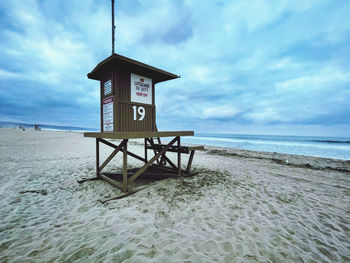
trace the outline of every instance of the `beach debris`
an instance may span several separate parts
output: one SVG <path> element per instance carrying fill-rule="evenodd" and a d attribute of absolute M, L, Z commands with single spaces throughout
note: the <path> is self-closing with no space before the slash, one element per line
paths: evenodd
<path fill-rule="evenodd" d="M 349 173 L 350 171 L 347 167 L 347 166 L 350 162 L 350 160 L 348 160 L 342 161 L 346 167 L 341 167 L 323 166 L 319 166 L 313 165 L 309 163 L 295 163 L 286 159 L 286 160 L 278 158 L 272 158 L 268 156 L 264 157 L 265 156 L 257 156 L 240 154 L 229 152 L 225 150 L 210 150 L 209 149 L 208 154 L 224 156 L 225 157 L 240 158 L 253 159 L 264 160 L 268 160 L 281 165 L 286 165 L 297 168 L 305 168 L 315 170 L 324 170 L 335 171 L 345 173 Z"/>
<path fill-rule="evenodd" d="M 139 189 L 137 189 L 133 191 L 129 191 L 126 193 L 116 197 L 111 198 L 104 200 L 102 200 L 98 199 L 98 201 L 102 204 L 103 204 L 109 201 L 121 199 L 128 196 L 135 194 L 135 193 L 140 191 L 149 187 L 150 186 L 147 186 Z"/>
<path fill-rule="evenodd" d="M 43 189 L 41 190 L 27 190 L 18 192 L 21 194 L 30 193 L 35 193 L 45 195 L 47 195 L 47 190 Z"/>
<path fill-rule="evenodd" d="M 98 177 L 87 178 L 83 177 L 81 180 L 78 180 L 76 181 L 80 184 L 87 181 L 100 180 L 102 179 Z"/>

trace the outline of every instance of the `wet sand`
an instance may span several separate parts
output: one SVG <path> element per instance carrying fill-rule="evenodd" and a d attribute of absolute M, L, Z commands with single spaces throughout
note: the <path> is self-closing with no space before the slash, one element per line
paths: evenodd
<path fill-rule="evenodd" d="M 345 161 L 321 158 L 210 147 L 196 153 L 193 164 L 199 175 L 186 178 L 171 178 L 151 182 L 148 188 L 122 199 L 102 204 L 97 201 L 123 194 L 120 190 L 102 181 L 92 181 L 78 184 L 77 179 L 95 176 L 95 141 L 80 134 L 67 132 L 0 129 L 0 262 L 350 262 L 350 161 Z M 122 163 L 121 158 L 116 158 L 106 167 L 106 171 L 120 171 Z M 131 142 L 129 148 L 143 156 L 142 144 L 136 140 Z M 129 156 L 130 167 L 136 167 L 143 164 Z M 107 157 L 111 150 L 102 146 L 101 158 Z M 186 164 L 188 156 L 184 156 L 182 164 Z"/>

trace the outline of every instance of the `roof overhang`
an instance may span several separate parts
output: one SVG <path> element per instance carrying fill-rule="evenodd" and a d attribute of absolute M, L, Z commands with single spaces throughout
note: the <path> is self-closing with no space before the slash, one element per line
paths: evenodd
<path fill-rule="evenodd" d="M 114 53 L 104 60 L 99 63 L 91 72 L 86 75 L 90 79 L 100 80 L 105 76 L 107 72 L 111 72 L 113 69 L 117 69 L 141 75 L 152 79 L 154 83 L 157 83 L 177 78 L 179 78 L 179 76 L 143 63 Z"/>

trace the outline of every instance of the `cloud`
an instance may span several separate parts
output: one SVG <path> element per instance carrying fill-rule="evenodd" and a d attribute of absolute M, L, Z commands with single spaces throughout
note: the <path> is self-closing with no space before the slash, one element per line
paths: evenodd
<path fill-rule="evenodd" d="M 345 73 L 340 70 L 330 67 L 328 67 L 317 73 L 318 74 L 302 76 L 295 78 L 283 81 L 275 84 L 277 94 L 288 93 L 294 93 L 299 96 L 303 93 L 318 92 L 329 89 L 333 90 L 334 85 L 346 84 L 350 84 L 350 73 L 347 72 Z"/>
<path fill-rule="evenodd" d="M 340 0 L 335 3 L 327 0 L 317 1 L 201 1 L 197 0 L 165 1 L 122 0 L 116 2 L 116 51 L 121 54 L 180 75 L 180 79 L 157 84 L 156 97 L 158 126 L 167 129 L 198 129 L 204 131 L 211 125 L 217 130 L 236 131 L 238 127 L 247 132 L 255 133 L 258 126 L 265 133 L 269 127 L 282 126 L 297 130 L 303 127 L 343 127 L 350 124 L 348 102 L 350 98 L 349 68 L 350 42 L 349 2 Z M 50 121 L 79 126 L 99 127 L 99 82 L 86 79 L 86 74 L 111 53 L 110 3 L 93 0 L 28 1 L 15 1 L 3 0 L 0 5 L 0 119 L 23 120 L 39 122 Z M 287 132 L 287 128 L 279 131 Z"/>
<path fill-rule="evenodd" d="M 342 120 L 337 120 L 341 123 L 348 122 L 349 118 L 345 115 L 348 111 L 346 105 L 350 98 L 350 94 L 349 90 L 350 84 L 350 74 L 333 67 L 327 67 L 317 73 L 310 75 L 303 75 L 276 83 L 274 92 L 257 104 L 255 109 L 245 114 L 245 117 L 255 122 L 262 123 L 280 122 L 283 123 L 303 123 L 318 122 L 323 118 L 328 123 L 332 122 L 329 118 L 333 118 L 343 111 L 343 116 Z M 335 87 L 338 89 L 336 92 Z"/>
<path fill-rule="evenodd" d="M 230 105 L 224 105 L 222 106 L 206 107 L 203 109 L 203 113 L 200 117 L 203 119 L 231 119 L 235 117 L 237 115 L 243 111 Z"/>
<path fill-rule="evenodd" d="M 0 69 L 0 78 L 3 79 L 13 79 L 20 78 L 21 76 L 21 75 L 15 72 L 11 72 L 6 70 Z"/>

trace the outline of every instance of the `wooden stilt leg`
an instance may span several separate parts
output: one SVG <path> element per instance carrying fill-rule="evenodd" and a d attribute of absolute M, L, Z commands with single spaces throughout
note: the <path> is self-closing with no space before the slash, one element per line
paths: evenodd
<path fill-rule="evenodd" d="M 152 138 L 150 138 L 150 144 L 153 145 L 154 145 L 154 139 Z M 155 156 L 157 153 L 158 153 L 156 149 L 153 149 L 154 153 Z M 156 160 L 157 164 L 160 164 L 160 160 L 158 159 Z"/>
<path fill-rule="evenodd" d="M 99 177 L 99 138 L 96 138 L 96 177 Z"/>
<path fill-rule="evenodd" d="M 125 192 L 127 192 L 128 177 L 127 176 L 127 146 L 128 140 L 126 139 L 127 140 L 123 140 L 123 181 L 122 190 Z"/>
<path fill-rule="evenodd" d="M 98 173 L 100 176 L 100 174 L 102 170 L 113 158 L 118 152 L 122 150 L 124 141 L 123 141 L 117 146 L 113 145 L 113 149 L 115 146 L 115 149 L 110 155 L 98 169 Z M 102 139 L 98 139 L 102 142 L 103 142 Z"/>
<path fill-rule="evenodd" d="M 189 174 L 190 174 L 191 167 L 195 151 L 196 150 L 192 150 L 190 154 L 190 155 L 186 171 L 188 175 Z"/>
<path fill-rule="evenodd" d="M 147 160 L 147 140 L 145 137 L 144 141 L 144 145 L 145 147 L 144 151 L 145 149 L 145 165 L 148 161 Z"/>
<path fill-rule="evenodd" d="M 171 161 L 166 157 L 165 153 L 158 159 L 157 160 L 157 164 L 164 165 L 164 166 L 166 165 L 168 160 L 171 162 L 168 164 L 172 165 Z M 154 150 L 154 154 L 156 155 L 159 151 L 160 150 L 156 150 L 156 149 L 153 138 L 152 137 L 149 141 L 150 144 Z M 159 144 L 161 143 L 160 138 L 157 138 Z"/>
<path fill-rule="evenodd" d="M 164 148 L 151 159 L 145 165 L 132 175 L 128 181 L 130 183 L 132 182 L 141 174 L 155 161 L 162 155 L 176 142 L 177 138 L 176 136 L 172 141 L 167 144 Z"/>
<path fill-rule="evenodd" d="M 165 154 L 163 155 L 162 156 L 160 162 L 161 165 L 166 165 L 167 163 L 168 158 L 167 158 Z M 157 137 L 157 140 L 158 144 L 161 144 L 161 140 L 160 137 Z M 172 164 L 170 163 L 169 163 L 170 165 Z"/>
<path fill-rule="evenodd" d="M 177 152 L 178 162 L 178 175 L 180 178 L 181 174 L 181 153 L 180 149 L 181 147 L 180 136 L 178 136 L 177 139 L 178 153 Z"/>
<path fill-rule="evenodd" d="M 113 158 L 113 157 L 120 151 L 116 149 L 116 150 L 113 151 L 110 155 L 99 168 L 98 172 L 100 175 L 100 173 L 103 169 Z"/>

